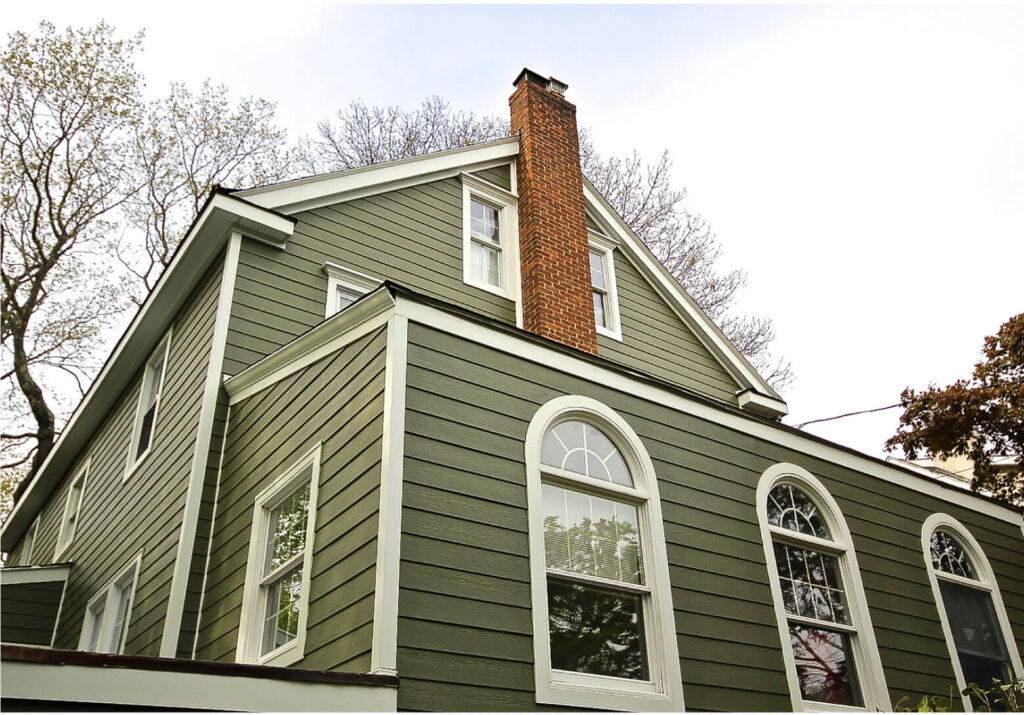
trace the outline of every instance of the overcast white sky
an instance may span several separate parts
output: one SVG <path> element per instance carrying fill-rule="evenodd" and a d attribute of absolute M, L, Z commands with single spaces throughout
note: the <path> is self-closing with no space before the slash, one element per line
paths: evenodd
<path fill-rule="evenodd" d="M 235 95 L 254 94 L 277 102 L 279 122 L 296 138 L 354 98 L 411 107 L 430 94 L 444 96 L 458 109 L 506 115 L 511 83 L 523 65 L 566 81 L 581 124 L 591 127 L 599 150 L 613 154 L 637 149 L 653 158 L 666 147 L 674 158 L 676 182 L 689 190 L 689 207 L 711 221 L 725 249 L 724 267 L 744 267 L 751 279 L 740 300 L 742 310 L 774 318 L 778 334 L 774 349 L 792 360 L 798 381 L 785 393 L 792 423 L 895 403 L 903 387 L 949 382 L 968 373 L 980 355 L 982 339 L 1024 306 L 1024 5 L 952 5 L 416 6 L 317 5 L 294 2 L 269 4 L 89 3 L 7 3 L 0 31 L 31 30 L 43 18 L 62 24 L 91 24 L 103 17 L 125 33 L 146 28 L 145 51 L 139 62 L 154 96 L 175 79 L 195 86 L 207 77 L 228 85 Z M 808 427 L 817 434 L 877 456 L 897 425 L 898 410 Z"/>

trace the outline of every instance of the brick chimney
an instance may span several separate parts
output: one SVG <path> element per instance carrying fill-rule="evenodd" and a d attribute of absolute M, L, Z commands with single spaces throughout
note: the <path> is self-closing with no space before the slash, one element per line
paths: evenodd
<path fill-rule="evenodd" d="M 589 262 L 589 252 L 575 107 L 562 96 L 568 86 L 553 78 L 545 78 L 525 68 L 514 82 L 516 89 L 510 98 L 511 130 L 520 136 L 520 151 L 517 161 L 519 224 L 524 329 L 596 355 L 597 343 Z"/>

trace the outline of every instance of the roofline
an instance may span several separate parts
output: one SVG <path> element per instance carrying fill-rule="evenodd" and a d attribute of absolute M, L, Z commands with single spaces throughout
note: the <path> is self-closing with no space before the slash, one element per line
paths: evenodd
<path fill-rule="evenodd" d="M 10 551 L 24 533 L 38 509 L 77 459 L 79 453 L 148 356 L 152 348 L 162 337 L 182 304 L 190 297 L 191 291 L 219 255 L 233 230 L 258 240 L 278 243 L 292 234 L 297 220 L 233 195 L 222 189 L 213 189 L 174 253 L 171 262 L 132 320 L 64 428 L 50 452 L 36 473 L 22 482 L 15 494 L 16 503 L 0 531 L 0 550 Z"/>
<path fill-rule="evenodd" d="M 62 582 L 67 580 L 71 566 L 70 562 L 56 564 L 40 565 L 13 566 L 0 569 L 0 586 L 5 587 L 13 585 L 49 582 Z"/>
<path fill-rule="evenodd" d="M 245 198 L 255 204 L 290 214 L 352 198 L 354 193 L 371 189 L 375 192 L 399 188 L 393 184 L 412 181 L 421 182 L 459 173 L 471 165 L 512 159 L 519 154 L 519 136 L 506 138 L 384 163 L 377 164 L 234 192 L 232 195 Z"/>

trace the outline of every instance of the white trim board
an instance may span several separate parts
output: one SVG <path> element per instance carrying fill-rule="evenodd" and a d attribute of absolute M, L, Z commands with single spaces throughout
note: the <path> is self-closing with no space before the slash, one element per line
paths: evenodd
<path fill-rule="evenodd" d="M 58 565 L 15 567 L 7 567 L 0 569 L 0 587 L 6 586 L 39 583 L 59 581 L 66 581 L 71 568 L 70 564 L 60 564 Z"/>
<path fill-rule="evenodd" d="M 241 234 L 233 232 L 230 238 L 223 269 L 217 307 L 210 345 L 210 351 L 184 507 L 159 654 L 163 657 L 175 657 L 177 653 L 191 567 L 202 502 L 202 492 L 206 474 L 213 425 L 220 388 L 230 316 L 242 238 Z"/>
<path fill-rule="evenodd" d="M 396 301 L 396 312 L 410 320 L 568 374 L 660 404 L 686 414 L 713 422 L 748 435 L 840 465 L 960 506 L 964 506 L 1015 525 L 1021 525 L 1021 515 L 1015 510 L 940 484 L 865 456 L 805 437 L 753 418 L 749 418 L 687 397 L 682 394 L 540 344 L 399 295 Z"/>
<path fill-rule="evenodd" d="M 124 389 L 147 359 L 184 302 L 227 242 L 231 231 L 236 230 L 247 236 L 284 239 L 293 234 L 295 220 L 224 194 L 213 194 L 184 239 L 173 260 L 119 341 L 97 377 L 76 409 L 38 472 L 13 509 L 0 532 L 0 550 L 11 551 L 41 507 L 122 395 Z"/>

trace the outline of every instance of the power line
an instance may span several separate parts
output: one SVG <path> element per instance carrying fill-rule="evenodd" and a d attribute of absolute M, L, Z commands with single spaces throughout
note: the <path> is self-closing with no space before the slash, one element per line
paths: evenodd
<path fill-rule="evenodd" d="M 812 420 L 795 425 L 797 429 L 801 429 L 807 425 L 817 423 L 835 420 L 846 417 L 888 410 L 901 406 L 901 402 L 888 406 L 846 413 L 831 417 Z"/>

